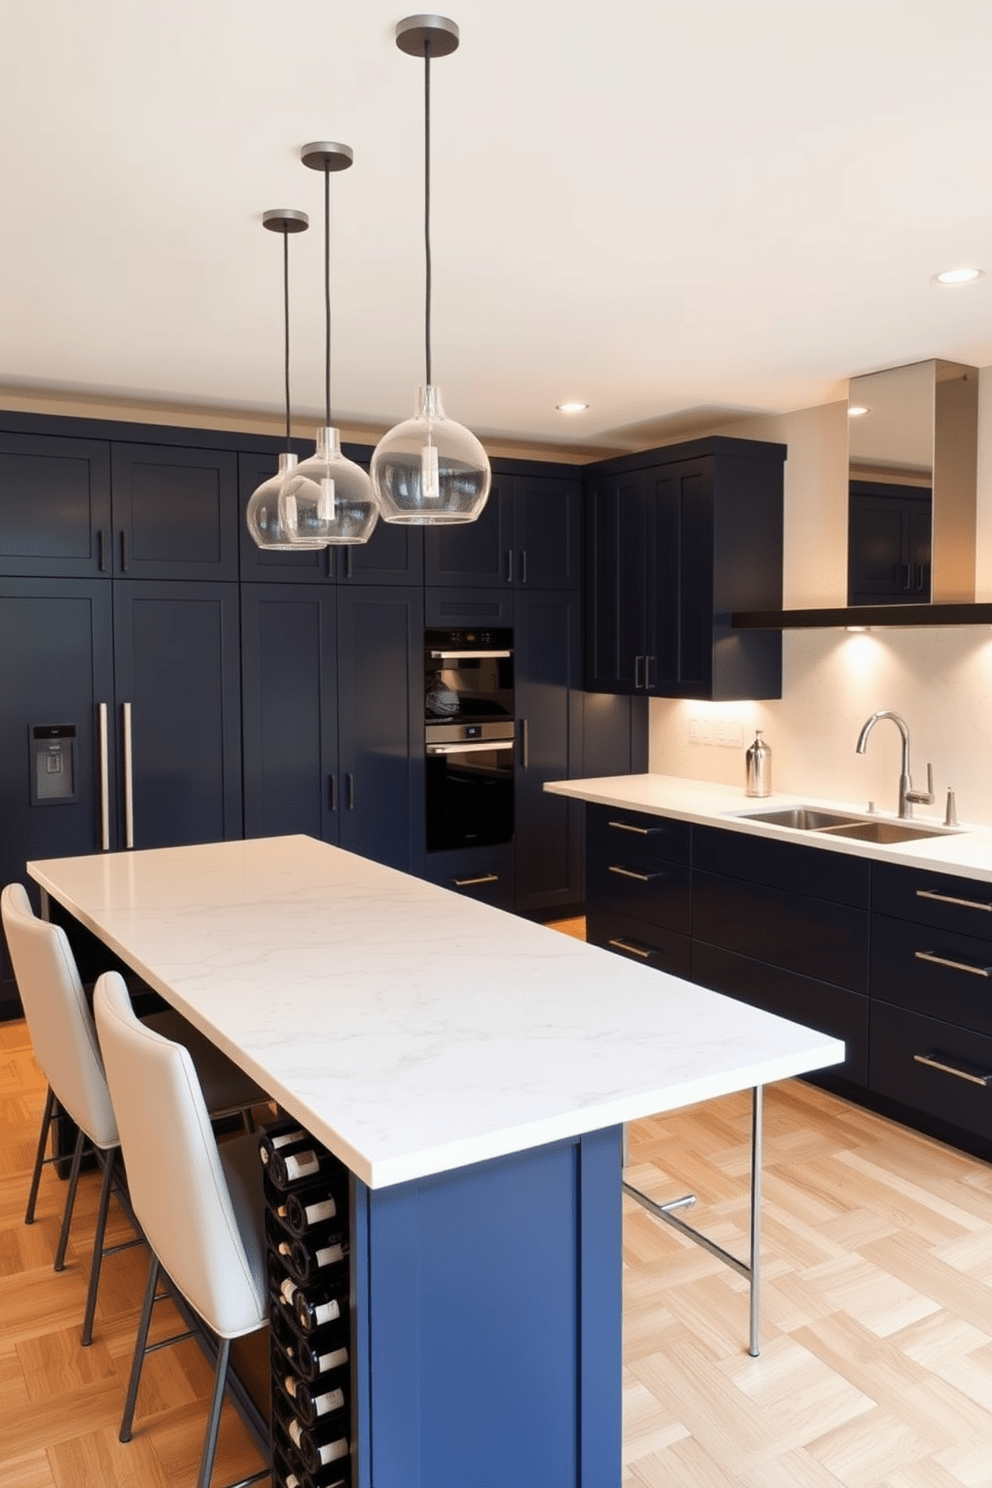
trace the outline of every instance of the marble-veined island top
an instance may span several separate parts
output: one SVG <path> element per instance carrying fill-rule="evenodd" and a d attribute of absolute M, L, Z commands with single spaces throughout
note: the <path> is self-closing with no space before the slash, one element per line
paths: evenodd
<path fill-rule="evenodd" d="M 429 1175 L 838 1063 L 845 1052 L 839 1041 L 308 837 L 295 836 L 32 862 L 29 875 L 243 1067 L 373 1189 Z"/>

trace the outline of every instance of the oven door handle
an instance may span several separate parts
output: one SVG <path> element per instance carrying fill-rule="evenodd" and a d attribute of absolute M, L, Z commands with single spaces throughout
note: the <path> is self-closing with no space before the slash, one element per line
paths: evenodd
<path fill-rule="evenodd" d="M 429 653 L 432 660 L 490 659 L 510 659 L 513 653 L 510 649 L 503 650 L 433 650 Z"/>
<path fill-rule="evenodd" d="M 443 744 L 430 744 L 426 746 L 426 755 L 431 756 L 438 756 L 477 752 L 489 752 L 513 750 L 515 742 L 511 739 L 504 740 Z"/>

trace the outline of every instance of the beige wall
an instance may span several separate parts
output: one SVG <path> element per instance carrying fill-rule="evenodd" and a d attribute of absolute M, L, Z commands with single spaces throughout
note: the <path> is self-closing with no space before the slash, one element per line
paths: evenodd
<path fill-rule="evenodd" d="M 762 727 L 773 750 L 773 788 L 829 798 L 864 807 L 871 798 L 883 812 L 896 810 L 900 754 L 897 729 L 885 722 L 873 733 L 865 757 L 854 752 L 860 726 L 871 712 L 885 707 L 902 713 L 911 728 L 914 784 L 924 786 L 926 761 L 933 760 L 938 807 L 916 809 L 920 816 L 942 813 L 947 787 L 955 786 L 960 820 L 992 823 L 992 627 L 912 629 L 876 628 L 866 633 L 820 630 L 784 632 L 784 697 L 776 702 L 723 704 L 653 701 L 650 706 L 650 770 L 741 785 L 743 800 L 744 749 L 688 742 L 690 720 L 740 721 L 746 745 L 756 727 Z M 846 404 L 837 403 L 717 431 L 787 442 L 784 594 L 788 607 L 842 602 L 845 584 L 846 502 Z M 977 599 L 992 599 L 992 367 L 980 379 Z"/>

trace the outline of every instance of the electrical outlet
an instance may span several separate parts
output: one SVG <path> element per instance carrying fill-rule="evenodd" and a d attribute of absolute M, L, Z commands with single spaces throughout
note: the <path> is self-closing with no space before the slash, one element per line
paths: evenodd
<path fill-rule="evenodd" d="M 725 747 L 741 747 L 743 743 L 743 725 L 738 721 L 722 721 L 716 725 L 716 744 Z"/>

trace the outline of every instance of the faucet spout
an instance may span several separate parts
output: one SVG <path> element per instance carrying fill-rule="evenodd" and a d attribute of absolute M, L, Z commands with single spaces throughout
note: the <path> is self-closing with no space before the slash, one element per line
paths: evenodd
<path fill-rule="evenodd" d="M 874 713 L 867 719 L 860 732 L 856 747 L 856 753 L 864 754 L 869 736 L 877 722 L 883 719 L 889 719 L 898 727 L 901 737 L 901 768 L 899 786 L 899 817 L 908 819 L 912 817 L 913 803 L 930 804 L 934 801 L 932 766 L 928 764 L 928 792 L 915 791 L 912 786 L 910 762 L 910 735 L 908 726 L 901 715 L 891 710 L 881 710 Z"/>

